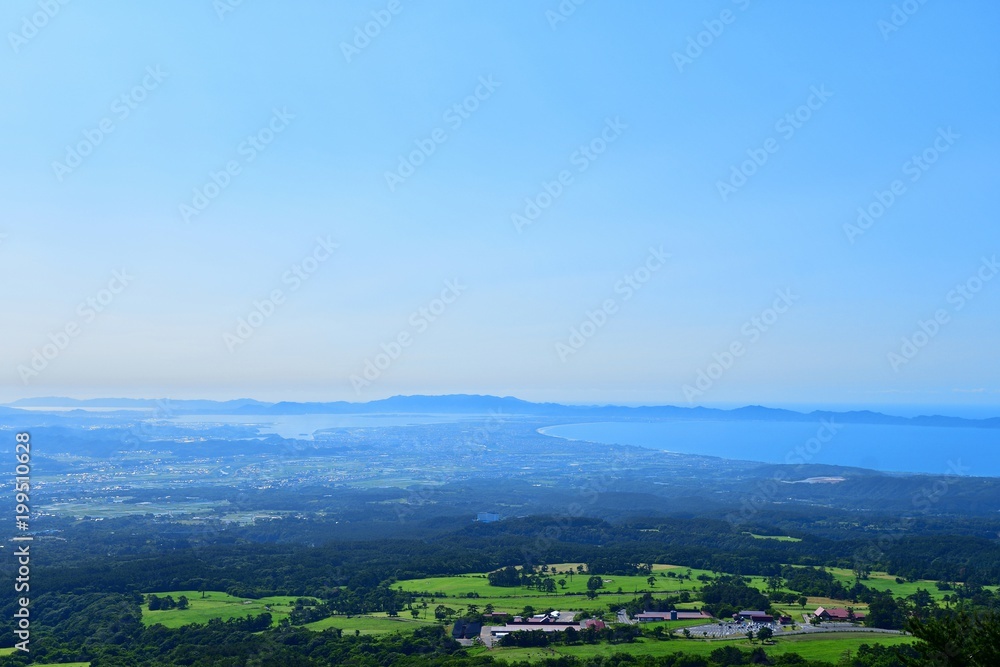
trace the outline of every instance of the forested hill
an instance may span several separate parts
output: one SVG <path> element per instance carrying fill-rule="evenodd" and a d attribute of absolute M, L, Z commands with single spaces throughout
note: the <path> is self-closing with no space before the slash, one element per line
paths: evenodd
<path fill-rule="evenodd" d="M 509 416 L 547 416 L 586 419 L 635 420 L 681 420 L 815 422 L 826 419 L 842 423 L 949 427 L 1000 428 L 1000 418 L 970 419 L 939 415 L 928 415 L 909 418 L 868 411 L 813 411 L 806 413 L 760 406 L 748 406 L 729 410 L 702 407 L 656 406 L 631 407 L 611 405 L 566 405 L 555 403 L 534 403 L 511 397 L 457 394 L 434 396 L 425 395 L 397 396 L 363 403 L 341 402 L 286 402 L 270 403 L 247 399 L 224 401 L 152 399 L 127 399 L 105 398 L 84 400 L 60 397 L 22 399 L 9 404 L 8 408 L 56 408 L 150 410 L 160 417 L 184 414 L 298 415 L 303 414 L 497 414 Z"/>

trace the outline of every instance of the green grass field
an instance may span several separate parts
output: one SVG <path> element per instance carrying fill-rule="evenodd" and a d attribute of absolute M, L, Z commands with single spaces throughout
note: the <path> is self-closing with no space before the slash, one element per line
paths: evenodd
<path fill-rule="evenodd" d="M 491 598 L 549 596 L 553 595 L 522 587 L 510 588 L 490 586 L 485 573 L 400 581 L 393 586 L 408 591 L 444 594 L 450 597 L 464 597 L 468 592 Z M 696 580 L 699 575 L 713 576 L 708 570 L 690 569 L 692 580 L 680 580 L 675 577 L 667 577 L 667 571 L 687 575 L 688 569 L 670 565 L 654 565 L 654 584 L 650 586 L 647 576 L 625 576 L 603 575 L 604 586 L 599 592 L 603 594 L 614 593 L 620 588 L 630 597 L 635 593 L 651 592 L 658 593 L 675 593 L 681 591 L 694 591 L 702 586 L 703 582 Z M 563 564 L 550 567 L 557 571 L 553 576 L 557 582 L 561 579 L 565 581 L 565 587 L 559 586 L 556 591 L 557 596 L 567 593 L 586 594 L 588 573 L 575 573 L 571 576 L 566 570 L 573 564 Z"/>
<path fill-rule="evenodd" d="M 161 597 L 170 595 L 176 600 L 183 594 L 190 600 L 190 608 L 186 610 L 167 610 L 149 611 L 147 605 L 142 606 L 143 623 L 148 626 L 159 623 L 167 627 L 174 628 L 196 623 L 203 624 L 214 618 L 225 620 L 244 617 L 248 615 L 255 616 L 267 612 L 272 614 L 274 624 L 289 616 L 296 596 L 275 596 L 251 600 L 235 597 L 219 591 L 206 591 L 204 600 L 199 591 L 170 591 L 156 594 Z M 382 634 L 394 632 L 412 632 L 415 628 L 434 624 L 433 620 L 413 619 L 408 612 L 402 612 L 398 618 L 390 618 L 384 613 L 359 616 L 335 616 L 302 626 L 315 631 L 321 631 L 332 627 L 339 628 L 348 634 L 357 630 L 362 634 Z M 433 608 L 428 608 L 428 616 L 433 619 Z"/>
<path fill-rule="evenodd" d="M 32 667 L 90 667 L 90 662 L 73 662 L 71 663 L 48 663 L 40 664 L 42 663 L 33 664 Z M 0 648 L 0 657 L 10 655 L 18 650 L 14 647 L 7 647 L 3 648 Z"/>
<path fill-rule="evenodd" d="M 461 613 L 470 604 L 476 605 L 481 612 L 487 604 L 492 604 L 495 611 L 518 614 L 527 606 L 532 606 L 538 613 L 550 608 L 562 611 L 584 611 L 608 614 L 608 605 L 628 602 L 634 597 L 648 591 L 659 594 L 676 593 L 681 590 L 692 591 L 702 585 L 698 580 L 680 581 L 675 578 L 662 577 L 655 572 L 655 585 L 650 586 L 645 576 L 604 576 L 604 586 L 594 600 L 586 597 L 588 574 L 575 574 L 572 579 L 562 573 L 555 575 L 556 580 L 565 579 L 565 588 L 559 587 L 556 593 L 546 593 L 522 587 L 496 587 L 490 585 L 484 574 L 466 575 L 400 581 L 393 585 L 398 589 L 428 594 L 420 599 L 433 607 L 442 604 Z M 693 571 L 691 576 L 697 576 L 701 571 Z M 471 593 L 479 597 L 466 597 Z M 623 593 L 616 593 L 620 587 Z"/>
<path fill-rule="evenodd" d="M 661 656 L 679 652 L 695 655 L 706 656 L 716 649 L 725 646 L 734 646 L 746 651 L 762 645 L 758 642 L 751 645 L 746 639 L 709 641 L 697 640 L 685 640 L 657 641 L 644 639 L 628 645 L 617 645 L 601 644 L 595 645 L 557 646 L 544 649 L 476 649 L 481 653 L 486 653 L 499 660 L 537 662 L 547 658 L 569 655 L 583 658 L 597 656 L 607 657 L 615 653 L 626 653 L 637 656 Z M 914 638 L 891 635 L 875 635 L 864 633 L 832 633 L 820 635 L 797 635 L 776 640 L 774 644 L 763 646 L 769 654 L 776 656 L 788 653 L 797 653 L 807 660 L 823 660 L 836 663 L 846 651 L 856 651 L 861 644 L 880 644 L 891 646 L 912 642 Z"/>
<path fill-rule="evenodd" d="M 879 591 L 891 590 L 894 596 L 908 596 L 916 593 L 917 589 L 923 589 L 928 591 L 934 599 L 939 601 L 952 591 L 939 591 L 934 580 L 919 580 L 915 582 L 905 582 L 901 584 L 896 583 L 895 576 L 884 572 L 872 572 L 867 580 L 861 582 L 866 586 Z M 840 568 L 826 568 L 830 573 L 847 587 L 853 586 L 856 578 L 850 569 Z M 997 587 L 987 587 L 995 590 Z"/>
<path fill-rule="evenodd" d="M 787 542 L 800 542 L 802 538 L 796 538 L 788 536 L 774 536 L 760 535 L 748 532 L 743 534 L 749 535 L 756 539 L 766 539 Z"/>
<path fill-rule="evenodd" d="M 166 627 L 175 628 L 195 623 L 204 623 L 213 618 L 225 620 L 259 615 L 266 612 L 271 613 L 275 624 L 281 619 L 289 616 L 296 596 L 274 596 L 252 600 L 234 597 L 222 592 L 206 590 L 204 600 L 200 591 L 169 591 L 156 593 L 160 598 L 170 594 L 176 601 L 183 594 L 190 600 L 190 608 L 185 610 L 178 609 L 149 611 L 147 605 L 142 605 L 142 619 L 144 624 L 148 626 L 159 623 Z"/>
<path fill-rule="evenodd" d="M 359 616 L 335 616 L 302 626 L 314 631 L 321 631 L 331 628 L 339 628 L 346 634 L 352 634 L 357 630 L 360 634 L 367 635 L 385 634 L 395 632 L 411 632 L 417 628 L 436 624 L 433 620 L 413 619 L 408 612 L 402 612 L 398 618 L 391 618 L 383 613 Z"/>

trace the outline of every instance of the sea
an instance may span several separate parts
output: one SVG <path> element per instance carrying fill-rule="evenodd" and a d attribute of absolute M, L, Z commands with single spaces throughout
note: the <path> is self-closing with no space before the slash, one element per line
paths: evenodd
<path fill-rule="evenodd" d="M 717 421 L 677 421 L 652 422 L 602 422 L 563 424 L 538 429 L 546 436 L 608 444 L 631 445 L 679 453 L 772 463 L 808 463 L 858 467 L 887 472 L 942 474 L 958 474 L 988 477 L 1000 477 L 1000 429 L 852 424 L 836 424 L 835 430 L 816 422 Z"/>

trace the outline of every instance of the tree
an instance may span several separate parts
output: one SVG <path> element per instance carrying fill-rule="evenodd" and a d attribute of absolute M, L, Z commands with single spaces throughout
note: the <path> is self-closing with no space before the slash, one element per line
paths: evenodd
<path fill-rule="evenodd" d="M 487 614 L 491 614 L 494 612 L 495 608 L 493 604 L 491 603 L 487 603 L 489 604 L 485 605 L 484 612 Z"/>
<path fill-rule="evenodd" d="M 772 593 L 776 592 L 779 589 L 784 585 L 784 579 L 779 575 L 773 575 L 767 578 L 766 583 L 768 590 Z"/>
<path fill-rule="evenodd" d="M 808 602 L 808 600 L 806 596 L 800 596 L 797 600 L 797 602 L 803 610 Z"/>
<path fill-rule="evenodd" d="M 656 580 L 655 576 L 649 576 L 647 579 L 647 583 L 648 583 L 650 587 L 655 587 L 656 581 Z"/>
<path fill-rule="evenodd" d="M 906 621 L 905 614 L 891 594 L 887 592 L 877 592 L 869 603 L 869 610 L 864 621 L 866 626 L 887 629 L 902 629 Z"/>
<path fill-rule="evenodd" d="M 994 667 L 1000 664 L 1000 615 L 995 612 L 973 615 L 965 611 L 933 619 L 910 618 L 906 627 L 918 640 L 913 646 L 920 658 L 916 660 L 906 660 L 907 664 L 918 665 L 959 665 L 963 667 Z"/>
<path fill-rule="evenodd" d="M 749 629 L 746 633 L 746 635 L 751 644 L 753 643 L 754 635 L 753 631 Z"/>
<path fill-rule="evenodd" d="M 763 627 L 758 630 L 757 634 L 757 638 L 763 642 L 769 641 L 773 636 L 773 630 L 768 627 Z"/>
<path fill-rule="evenodd" d="M 567 585 L 566 579 L 564 578 L 560 578 L 557 583 L 561 588 L 565 589 Z"/>
<path fill-rule="evenodd" d="M 177 605 L 178 610 L 185 610 L 189 608 L 189 601 L 187 597 L 182 595 L 178 598 Z"/>
<path fill-rule="evenodd" d="M 509 566 L 496 571 L 490 572 L 487 576 L 490 586 L 507 587 L 515 587 L 521 585 L 522 579 L 522 573 L 514 566 Z"/>
<path fill-rule="evenodd" d="M 595 591 L 603 587 L 603 579 L 599 576 L 594 575 L 590 577 L 587 582 L 587 588 L 591 591 Z"/>
<path fill-rule="evenodd" d="M 415 619 L 418 619 L 420 615 L 420 609 L 416 608 L 412 608 L 410 614 L 411 612 L 411 616 Z"/>
<path fill-rule="evenodd" d="M 556 591 L 556 584 L 554 580 L 550 578 L 546 578 L 543 584 L 543 588 L 545 592 L 551 593 Z"/>

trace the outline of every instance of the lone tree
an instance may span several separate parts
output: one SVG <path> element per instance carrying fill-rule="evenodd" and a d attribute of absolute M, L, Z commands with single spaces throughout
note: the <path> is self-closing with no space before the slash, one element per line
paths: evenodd
<path fill-rule="evenodd" d="M 773 630 L 768 627 L 763 627 L 758 630 L 757 634 L 757 638 L 763 642 L 769 641 L 773 636 Z"/>
<path fill-rule="evenodd" d="M 587 586 L 588 590 L 595 591 L 603 587 L 603 581 L 601 577 L 596 575 L 590 577 L 587 582 Z"/>

